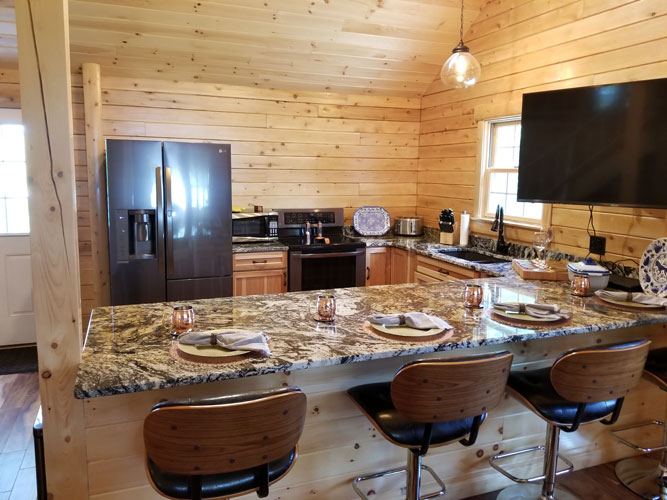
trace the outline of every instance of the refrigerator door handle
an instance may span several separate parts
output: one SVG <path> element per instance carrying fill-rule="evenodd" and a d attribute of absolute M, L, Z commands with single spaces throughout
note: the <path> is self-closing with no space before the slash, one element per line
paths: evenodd
<path fill-rule="evenodd" d="M 155 170 L 156 192 L 156 202 L 157 206 L 156 221 L 157 230 L 156 239 L 158 269 L 160 274 L 164 274 L 164 243 L 162 231 L 162 226 L 161 222 L 163 217 L 162 178 L 162 167 L 156 167 Z"/>
<path fill-rule="evenodd" d="M 167 269 L 167 275 L 171 274 L 174 270 L 173 249 L 173 230 L 172 207 L 171 184 L 171 169 L 165 166 L 165 194 L 166 216 L 166 235 Z"/>

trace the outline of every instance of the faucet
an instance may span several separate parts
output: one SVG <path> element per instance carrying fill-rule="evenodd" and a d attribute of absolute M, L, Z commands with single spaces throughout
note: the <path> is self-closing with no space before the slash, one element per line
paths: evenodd
<path fill-rule="evenodd" d="M 502 255 L 506 255 L 508 250 L 509 245 L 505 242 L 504 237 L 504 223 L 503 206 L 498 205 L 496 209 L 495 219 L 491 227 L 491 231 L 498 232 L 498 235 L 496 247 L 496 252 Z"/>

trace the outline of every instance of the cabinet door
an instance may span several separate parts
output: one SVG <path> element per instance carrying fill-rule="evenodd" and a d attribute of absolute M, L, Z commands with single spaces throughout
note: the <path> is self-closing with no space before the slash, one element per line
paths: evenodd
<path fill-rule="evenodd" d="M 366 250 L 366 285 L 368 286 L 389 284 L 391 281 L 391 256 L 389 247 L 373 247 Z"/>
<path fill-rule="evenodd" d="M 250 271 L 234 273 L 234 296 L 240 296 L 266 294 L 279 293 L 287 291 L 287 270 Z"/>
<path fill-rule="evenodd" d="M 414 271 L 415 253 L 403 249 L 395 248 L 391 248 L 391 284 L 411 283 L 415 281 L 414 276 Z"/>

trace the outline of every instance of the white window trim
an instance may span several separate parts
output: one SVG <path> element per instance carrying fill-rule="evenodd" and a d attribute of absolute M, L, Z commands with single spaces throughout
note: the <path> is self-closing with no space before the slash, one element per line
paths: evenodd
<path fill-rule="evenodd" d="M 23 125 L 22 112 L 20 108 L 0 108 L 0 124 L 3 125 L 10 124 L 14 124 Z M 9 237 L 29 237 L 31 233 L 2 233 L 0 237 L 4 238 Z"/>
<path fill-rule="evenodd" d="M 476 210 L 474 220 L 493 222 L 496 213 L 491 214 L 486 211 L 490 177 L 487 167 L 491 152 L 490 135 L 492 124 L 509 122 L 521 120 L 521 115 L 513 115 L 496 118 L 492 118 L 481 120 L 479 150 L 479 157 L 478 166 L 479 170 Z M 542 216 L 541 220 L 512 217 L 505 216 L 504 221 L 505 225 L 529 229 L 539 229 L 542 227 L 547 227 L 551 225 L 551 204 L 543 204 Z M 515 172 L 515 169 L 494 169 L 495 172 Z"/>
<path fill-rule="evenodd" d="M 23 124 L 22 117 L 21 109 L 11 108 L 0 108 L 0 124 Z"/>

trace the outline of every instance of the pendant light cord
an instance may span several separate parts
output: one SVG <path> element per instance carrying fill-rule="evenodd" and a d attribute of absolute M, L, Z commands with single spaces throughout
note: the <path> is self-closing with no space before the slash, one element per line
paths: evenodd
<path fill-rule="evenodd" d="M 464 10 L 464 0 L 461 0 L 461 5 L 460 24 L 460 42 L 463 43 L 463 30 Z"/>

